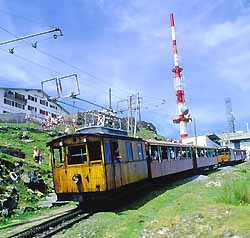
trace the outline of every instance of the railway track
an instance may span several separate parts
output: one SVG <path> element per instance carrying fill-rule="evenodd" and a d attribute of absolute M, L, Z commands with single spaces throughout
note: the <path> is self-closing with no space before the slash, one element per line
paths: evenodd
<path fill-rule="evenodd" d="M 73 210 L 73 211 L 58 217 L 49 220 L 45 222 L 38 225 L 32 227 L 23 231 L 10 236 L 7 238 L 29 238 L 33 237 L 40 238 L 45 238 L 50 237 L 61 231 L 70 227 L 76 223 L 82 220 L 89 218 L 94 213 L 86 213 L 82 211 L 83 210 L 77 208 Z"/>

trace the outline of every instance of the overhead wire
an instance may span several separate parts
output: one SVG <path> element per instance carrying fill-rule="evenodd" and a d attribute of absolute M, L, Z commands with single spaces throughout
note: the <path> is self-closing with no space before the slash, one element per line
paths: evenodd
<path fill-rule="evenodd" d="M 35 50 L 44 55 L 60 62 L 69 67 L 73 68 L 82 73 L 86 75 L 99 82 L 101 82 L 105 84 L 106 86 L 107 82 L 97 77 L 91 73 L 87 71 L 83 70 L 79 67 L 67 62 L 66 61 L 62 59 L 43 50 L 41 50 L 37 48 L 31 47 Z M 62 74 L 54 70 L 52 70 L 45 66 L 27 59 L 19 55 L 16 55 L 16 57 L 20 58 L 26 61 L 27 62 L 34 64 L 43 68 L 47 70 L 51 70 L 52 72 Z M 18 36 L 14 34 L 5 28 L 1 26 L 0 25 L 0 29 L 17 38 Z M 111 87 L 122 91 L 123 91 L 127 93 L 131 93 L 130 91 L 126 90 L 123 88 L 115 87 Z M 158 98 L 150 96 L 144 95 L 143 97 L 155 99 L 163 101 L 163 99 Z M 112 93 L 112 97 L 113 96 L 120 99 L 122 98 L 116 95 L 117 94 Z M 108 94 L 108 92 L 104 93 L 107 94 Z M 1 12 L 1 8 L 0 10 Z"/>

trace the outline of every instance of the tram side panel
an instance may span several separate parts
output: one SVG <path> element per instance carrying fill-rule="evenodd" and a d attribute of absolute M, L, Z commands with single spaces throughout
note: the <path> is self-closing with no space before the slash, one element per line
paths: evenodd
<path fill-rule="evenodd" d="M 200 147 L 196 147 L 195 149 L 195 153 L 192 154 L 195 154 L 197 164 L 197 168 L 204 168 L 214 166 L 218 164 L 218 159 L 216 155 L 216 148 Z"/>
<path fill-rule="evenodd" d="M 107 190 L 111 190 L 120 188 L 120 187 L 135 183 L 148 178 L 147 161 L 146 161 L 144 145 L 143 141 L 139 140 L 140 141 L 132 140 L 123 140 L 125 139 L 116 140 L 104 139 L 105 157 L 105 166 L 107 182 Z"/>
<path fill-rule="evenodd" d="M 148 151 L 150 171 L 151 173 L 151 177 L 154 178 L 160 177 L 185 171 L 193 169 L 193 164 L 191 152 L 191 148 L 187 147 L 183 147 L 183 149 L 181 145 L 169 145 L 155 144 L 157 143 L 151 144 L 149 143 L 147 147 L 149 151 Z"/>

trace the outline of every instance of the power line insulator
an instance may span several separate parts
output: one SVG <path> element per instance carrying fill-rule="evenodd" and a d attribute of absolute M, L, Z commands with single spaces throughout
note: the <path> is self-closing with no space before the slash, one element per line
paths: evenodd
<path fill-rule="evenodd" d="M 37 45 L 38 41 L 37 41 L 33 43 L 32 42 L 32 47 L 35 48 L 37 48 Z"/>
<path fill-rule="evenodd" d="M 14 48 L 12 48 L 8 50 L 10 54 L 14 54 Z"/>

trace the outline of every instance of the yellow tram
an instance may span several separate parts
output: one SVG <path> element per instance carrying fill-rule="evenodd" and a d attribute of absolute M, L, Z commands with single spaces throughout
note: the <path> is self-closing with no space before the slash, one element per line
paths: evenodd
<path fill-rule="evenodd" d="M 121 131 L 110 129 L 97 127 L 81 131 L 77 133 L 63 136 L 49 142 L 53 176 L 55 190 L 59 200 L 73 200 L 81 202 L 89 197 L 93 197 L 93 192 L 97 195 L 104 194 L 108 191 L 116 190 L 126 185 L 134 183 L 148 178 L 148 173 L 146 156 L 144 143 L 142 139 L 138 139 L 129 137 Z"/>
<path fill-rule="evenodd" d="M 231 164 L 239 162 L 243 162 L 246 158 L 246 151 L 241 149 L 235 149 L 227 147 L 223 147 L 218 149 L 218 163 L 221 164 Z"/>
<path fill-rule="evenodd" d="M 100 127 L 81 128 L 77 133 L 61 136 L 51 141 L 47 144 L 50 148 L 50 154 L 55 191 L 59 201 L 67 201 L 71 200 L 81 202 L 88 200 L 107 198 L 120 191 L 129 191 L 132 187 L 135 188 L 141 183 L 149 182 L 166 176 L 175 175 L 189 171 L 193 172 L 206 169 L 212 169 L 220 164 L 230 162 L 234 163 L 244 161 L 246 157 L 246 151 L 227 148 L 218 149 L 214 147 L 185 145 L 180 143 L 174 143 L 166 141 L 148 140 L 144 140 L 137 138 L 129 137 L 126 132 L 116 129 Z"/>

